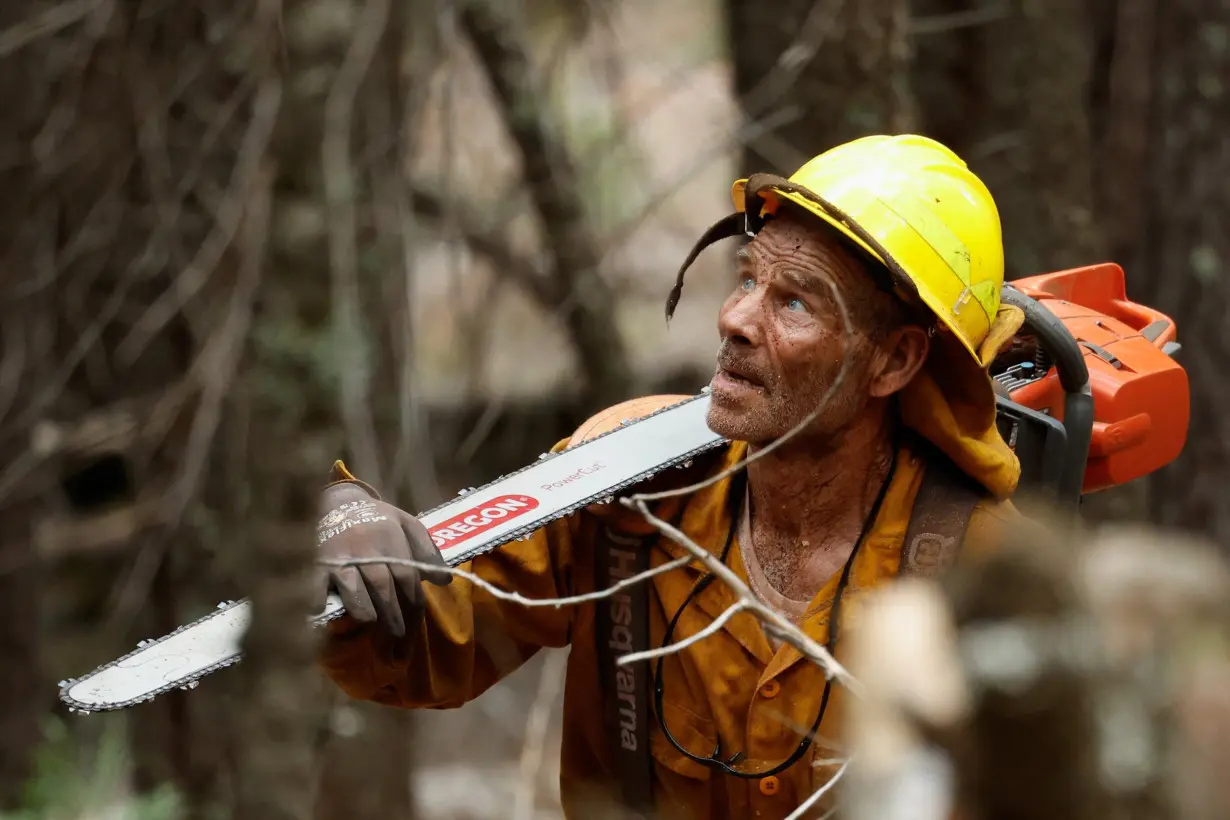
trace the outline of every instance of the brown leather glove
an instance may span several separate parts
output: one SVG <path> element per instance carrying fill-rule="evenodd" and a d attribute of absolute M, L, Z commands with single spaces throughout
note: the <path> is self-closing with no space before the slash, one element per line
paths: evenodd
<path fill-rule="evenodd" d="M 320 497 L 321 516 L 317 531 L 319 553 L 324 560 L 338 560 L 377 558 L 411 559 L 444 567 L 445 563 L 424 526 L 413 516 L 382 500 L 374 489 L 350 474 L 339 460 L 333 466 L 331 481 Z M 394 636 L 402 637 L 422 616 L 425 599 L 420 584 L 421 578 L 441 586 L 451 582 L 451 575 L 445 572 L 420 570 L 404 564 L 369 563 L 344 567 L 325 566 L 326 587 L 337 592 L 349 616 L 362 623 L 381 622 Z"/>

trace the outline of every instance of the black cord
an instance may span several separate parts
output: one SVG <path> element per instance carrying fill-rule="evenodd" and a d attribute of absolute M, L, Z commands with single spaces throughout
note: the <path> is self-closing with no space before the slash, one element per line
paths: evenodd
<path fill-rule="evenodd" d="M 655 697 L 654 704 L 658 722 L 666 738 L 676 750 L 693 761 L 743 779 L 761 779 L 781 772 L 793 765 L 806 753 L 826 713 L 831 694 L 832 678 L 827 676 L 818 713 L 811 727 L 803 736 L 798 747 L 786 760 L 764 772 L 746 772 L 734 768 L 743 758 L 744 752 L 737 752 L 725 761 L 721 759 L 722 752 L 720 736 L 712 753 L 706 757 L 696 755 L 685 748 L 676 740 L 667 727 L 663 707 L 664 690 L 661 670 L 664 658 L 657 660 L 654 673 Z M 888 473 L 881 485 L 875 501 L 865 519 L 858 539 L 844 565 L 831 608 L 827 649 L 831 656 L 835 651 L 839 624 L 840 606 L 849 578 L 855 558 L 878 514 L 893 478 L 897 461 L 897 451 L 894 447 Z M 706 588 L 717 576 L 710 572 L 701 577 L 672 617 L 664 634 L 661 648 L 669 645 L 679 618 L 690 602 Z M 737 511 L 743 489 L 731 486 L 731 524 L 719 559 L 725 565 L 738 526 L 739 518 Z"/>

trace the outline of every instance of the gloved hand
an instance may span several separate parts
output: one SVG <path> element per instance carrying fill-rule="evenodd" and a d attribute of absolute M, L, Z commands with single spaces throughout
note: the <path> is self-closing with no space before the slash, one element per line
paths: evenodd
<path fill-rule="evenodd" d="M 445 563 L 424 526 L 413 516 L 382 500 L 373 488 L 353 477 L 339 460 L 334 465 L 330 482 L 320 497 L 320 515 L 317 531 L 319 555 L 325 560 L 346 560 L 364 558 L 411 559 L 444 567 Z M 396 637 L 405 636 L 408 624 L 414 626 L 422 614 L 425 600 L 419 579 L 439 585 L 449 585 L 452 576 L 442 571 L 421 571 L 405 564 L 372 563 L 343 567 L 325 566 L 326 587 L 337 592 L 349 616 L 362 623 L 380 622 Z"/>

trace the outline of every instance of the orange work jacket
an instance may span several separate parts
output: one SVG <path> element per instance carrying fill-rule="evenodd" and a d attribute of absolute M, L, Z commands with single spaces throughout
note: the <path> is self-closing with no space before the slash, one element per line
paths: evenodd
<path fill-rule="evenodd" d="M 448 709 L 477 697 L 544 647 L 571 647 L 567 669 L 560 792 L 567 817 L 599 816 L 593 801 L 613 800 L 617 791 L 599 683 L 594 603 L 562 608 L 529 608 L 500 600 L 458 577 L 447 588 L 424 584 L 428 610 L 420 630 L 397 643 L 378 627 L 365 627 L 343 617 L 331 625 L 321 661 L 327 674 L 351 697 L 399 707 Z M 775 763 L 788 757 L 800 742 L 799 729 L 812 726 L 824 686 L 824 674 L 787 645 L 774 652 L 756 619 L 743 613 L 730 620 L 721 632 L 666 658 L 663 667 L 663 716 L 674 738 L 695 755 L 708 756 L 721 737 L 723 750 L 743 750 L 747 759 Z M 835 767 L 815 763 L 842 753 L 824 740 L 838 740 L 845 690 L 835 684 L 816 742 L 801 760 L 781 774 L 758 781 L 729 777 L 693 761 L 673 748 L 651 717 L 656 802 L 664 818 L 782 818 L 832 775 Z M 582 511 L 546 526 L 527 541 L 510 543 L 462 566 L 498 587 L 534 598 L 570 596 L 593 590 L 594 554 L 589 547 L 603 514 L 629 519 L 635 513 L 612 506 Z M 923 474 L 923 463 L 910 449 L 904 448 L 877 518 L 854 561 L 840 611 L 844 632 L 867 591 L 896 576 L 909 514 Z M 731 525 L 731 477 L 681 501 L 666 501 L 656 515 L 671 520 L 682 511 L 680 528 L 702 546 L 719 555 Z M 650 646 L 659 646 L 667 624 L 703 572 L 697 564 L 660 575 L 650 581 Z M 692 600 L 679 619 L 673 640 L 679 640 L 703 628 L 737 600 L 723 584 L 715 581 Z M 1013 514 L 1006 502 L 980 502 L 971 518 L 963 555 L 994 543 L 999 526 Z M 801 628 L 822 646 L 828 641 L 829 613 L 838 580 L 836 574 L 814 599 Z M 655 566 L 686 554 L 681 546 L 664 537 L 656 541 L 650 563 Z M 724 469 L 742 456 L 747 445 L 736 443 L 712 460 L 711 471 Z M 726 562 L 746 582 L 737 534 Z M 623 519 L 619 525 L 629 530 L 641 522 Z"/>
<path fill-rule="evenodd" d="M 542 647 L 570 647 L 565 687 L 560 796 L 568 818 L 602 817 L 618 792 L 611 741 L 605 732 L 593 603 L 568 607 L 528 607 L 502 601 L 459 577 L 446 588 L 425 584 L 426 615 L 419 629 L 396 641 L 379 627 L 359 625 L 345 616 L 330 624 L 320 660 L 327 675 L 350 697 L 406 708 L 452 708 L 474 699 L 526 662 Z M 775 652 L 755 618 L 745 613 L 730 619 L 721 631 L 663 660 L 663 715 L 673 737 L 694 755 L 709 756 L 720 738 L 724 756 L 742 750 L 745 759 L 774 764 L 789 757 L 817 715 L 825 681 L 823 672 L 786 644 Z M 993 546 L 1004 523 L 1018 515 L 1007 498 L 1019 477 L 1019 465 L 994 428 L 994 398 L 985 372 L 955 383 L 952 368 L 927 367 L 903 393 L 899 404 L 904 424 L 939 448 L 990 491 L 971 516 L 962 555 Z M 847 692 L 835 684 L 817 738 L 807 755 L 781 774 L 756 781 L 729 776 L 689 759 L 669 744 L 651 711 L 651 744 L 656 810 L 665 818 L 783 818 L 832 776 L 837 767 L 824 761 L 841 756 L 839 729 Z M 564 597 L 593 590 L 595 535 L 604 517 L 617 515 L 619 528 L 649 530 L 632 510 L 613 504 L 585 509 L 550 524 L 525 541 L 513 542 L 461 565 L 493 585 L 532 598 Z M 855 559 L 841 604 L 839 636 L 847 630 L 867 592 L 896 576 L 912 505 L 927 465 L 906 439 L 878 515 Z M 732 525 L 732 477 L 691 495 L 659 502 L 657 516 L 673 521 L 698 544 L 719 555 Z M 666 627 L 703 572 L 698 563 L 653 577 L 649 593 L 650 646 L 659 646 Z M 730 590 L 717 580 L 692 600 L 680 616 L 673 639 L 678 641 L 706 627 L 736 601 Z M 819 644 L 827 643 L 830 610 L 839 579 L 836 574 L 815 596 L 801 628 Z M 680 486 L 724 469 L 745 457 L 747 444 L 735 442 L 677 475 Z M 663 536 L 652 547 L 651 564 L 656 566 L 685 554 L 682 547 Z M 986 360 L 1020 323 L 1010 314 L 986 347 Z M 725 562 L 746 582 L 737 535 Z"/>

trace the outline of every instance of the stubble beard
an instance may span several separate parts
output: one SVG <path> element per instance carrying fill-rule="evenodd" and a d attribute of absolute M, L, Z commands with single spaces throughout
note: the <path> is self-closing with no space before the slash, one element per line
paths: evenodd
<path fill-rule="evenodd" d="M 813 374 L 806 383 L 788 392 L 779 385 L 772 385 L 740 407 L 726 404 L 719 395 L 712 400 L 707 416 L 707 424 L 712 431 L 732 441 L 744 441 L 755 447 L 764 447 L 787 434 L 813 413 L 823 401 L 824 406 L 806 427 L 796 433 L 792 440 L 809 448 L 823 448 L 837 439 L 858 415 L 865 403 L 861 398 L 866 391 L 860 391 L 856 372 L 849 372 L 841 385 L 833 389 L 840 372 L 839 362 L 835 368 Z"/>

